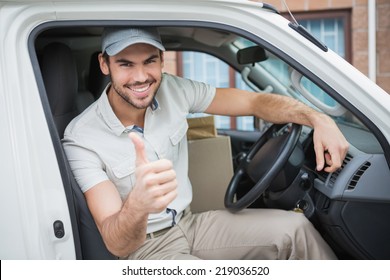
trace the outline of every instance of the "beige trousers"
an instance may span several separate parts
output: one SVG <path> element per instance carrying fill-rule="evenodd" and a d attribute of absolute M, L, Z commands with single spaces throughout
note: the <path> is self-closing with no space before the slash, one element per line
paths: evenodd
<path fill-rule="evenodd" d="M 146 240 L 143 246 L 129 256 L 129 259 L 216 259 L 324 259 L 336 259 L 335 255 L 313 226 L 303 214 L 290 211 L 271 209 L 246 209 L 235 214 L 223 210 L 213 211 L 197 214 L 186 211 L 180 222 L 165 234 L 156 238 Z"/>

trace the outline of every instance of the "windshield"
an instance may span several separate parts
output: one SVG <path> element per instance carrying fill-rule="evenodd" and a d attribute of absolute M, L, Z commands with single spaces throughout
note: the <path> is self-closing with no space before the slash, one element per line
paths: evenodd
<path fill-rule="evenodd" d="M 332 117 L 338 124 L 346 124 L 367 130 L 365 126 L 361 122 L 345 109 L 327 93 L 309 79 L 301 74 L 292 67 L 282 60 L 269 52 L 266 52 L 267 58 L 266 60 L 256 63 L 251 71 L 262 73 L 259 75 L 262 83 L 271 85 L 273 92 L 293 97 L 318 110 L 322 111 Z M 238 50 L 257 45 L 252 42 L 243 38 L 239 38 L 232 43 Z"/>

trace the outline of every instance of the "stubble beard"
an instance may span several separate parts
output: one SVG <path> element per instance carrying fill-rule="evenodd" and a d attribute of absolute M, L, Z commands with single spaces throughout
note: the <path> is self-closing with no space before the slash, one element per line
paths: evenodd
<path fill-rule="evenodd" d="M 129 85 L 122 86 L 129 89 L 135 86 L 150 84 L 152 85 L 155 84 L 157 85 L 154 91 L 151 96 L 149 95 L 144 98 L 140 99 L 138 99 L 132 98 L 131 94 L 126 93 L 125 90 L 122 90 L 122 87 L 118 86 L 115 82 L 112 81 L 112 87 L 117 94 L 127 103 L 133 107 L 137 109 L 145 109 L 151 105 L 156 94 L 160 86 L 162 80 L 156 81 L 157 80 L 151 81 L 152 80 L 148 80 L 142 83 L 136 83 Z M 142 102 L 147 99 L 148 99 L 151 98 L 146 103 Z"/>

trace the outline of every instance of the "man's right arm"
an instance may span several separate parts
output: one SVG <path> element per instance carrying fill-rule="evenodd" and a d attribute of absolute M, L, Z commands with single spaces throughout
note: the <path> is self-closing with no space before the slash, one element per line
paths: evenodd
<path fill-rule="evenodd" d="M 115 186 L 111 181 L 107 180 L 100 183 L 90 189 L 84 193 L 88 206 L 100 232 L 107 248 L 112 254 L 121 257 L 125 256 L 134 251 L 142 245 L 145 240 L 148 214 L 137 210 L 131 202 L 123 203 Z"/>
<path fill-rule="evenodd" d="M 141 246 L 145 242 L 148 217 L 149 213 L 158 213 L 164 210 L 177 196 L 177 184 L 176 175 L 171 161 L 164 159 L 152 162 L 147 161 L 143 140 L 134 133 L 130 133 L 130 137 L 134 144 L 136 153 L 136 171 L 135 169 L 136 182 L 132 190 L 128 195 L 125 201 L 123 202 L 114 184 L 108 180 L 99 183 L 84 193 L 89 208 L 97 226 L 108 249 L 112 254 L 122 257 L 129 255 Z"/>

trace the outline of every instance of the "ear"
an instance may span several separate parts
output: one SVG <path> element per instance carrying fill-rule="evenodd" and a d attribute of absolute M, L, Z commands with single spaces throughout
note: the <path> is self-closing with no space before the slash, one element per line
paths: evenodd
<path fill-rule="evenodd" d="M 103 55 L 101 52 L 98 56 L 100 68 L 103 74 L 105 75 L 109 75 L 109 70 L 108 63 L 109 63 Z M 109 57 L 106 58 L 109 59 Z"/>

